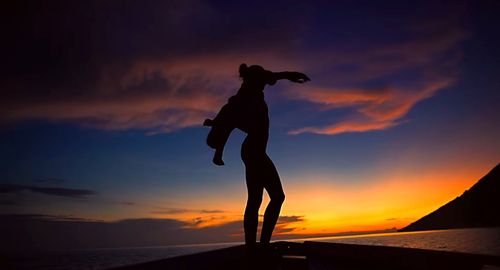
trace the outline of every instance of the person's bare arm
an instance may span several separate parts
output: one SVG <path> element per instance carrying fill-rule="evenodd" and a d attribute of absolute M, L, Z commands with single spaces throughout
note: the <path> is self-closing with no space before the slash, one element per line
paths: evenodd
<path fill-rule="evenodd" d="M 275 80 L 286 79 L 287 79 L 293 82 L 299 83 L 303 83 L 311 80 L 310 79 L 307 75 L 299 72 L 292 72 L 286 71 L 284 72 L 273 72 L 274 78 Z"/>

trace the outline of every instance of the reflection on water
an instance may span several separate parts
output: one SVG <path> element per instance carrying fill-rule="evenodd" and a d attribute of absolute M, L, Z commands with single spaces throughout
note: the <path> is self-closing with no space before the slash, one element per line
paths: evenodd
<path fill-rule="evenodd" d="M 303 240 L 355 244 L 391 246 L 453 251 L 471 253 L 496 255 L 500 257 L 500 228 L 480 228 L 478 229 L 463 229 L 441 230 L 432 231 L 392 233 L 372 234 L 357 236 L 328 237 L 322 238 L 317 238 L 301 239 Z"/>
<path fill-rule="evenodd" d="M 65 270 L 88 269 L 102 269 L 163 259 L 177 256 L 198 253 L 237 245 L 241 243 L 225 243 L 223 244 L 182 245 L 174 246 L 140 247 L 128 248 L 109 248 L 95 249 L 56 251 L 32 254 L 18 254 L 8 255 L 9 263 L 14 265 L 14 269 L 30 269 Z"/>
<path fill-rule="evenodd" d="M 241 243 L 228 243 L 226 244 L 212 244 L 132 248 L 99 249 L 85 250 L 62 251 L 46 253 L 25 254 L 10 256 L 17 269 L 101 269 L 167 258 L 182 255 L 195 253 L 227 247 L 237 245 Z M 292 240 L 301 242 L 306 240 L 328 242 L 371 245 L 393 246 L 454 251 L 471 253 L 488 254 L 500 256 L 500 228 L 483 228 L 479 229 L 463 229 L 417 232 L 403 233 L 391 233 L 351 236 L 346 236 Z"/>

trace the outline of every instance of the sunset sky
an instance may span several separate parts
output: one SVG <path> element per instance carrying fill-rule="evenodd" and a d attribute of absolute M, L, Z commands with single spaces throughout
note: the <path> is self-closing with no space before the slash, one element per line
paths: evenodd
<path fill-rule="evenodd" d="M 270 110 L 271 125 L 268 152 L 279 170 L 286 196 L 276 234 L 283 238 L 325 235 L 339 232 L 380 230 L 403 227 L 460 195 L 500 161 L 500 37 L 500 4 L 495 1 L 260 1 L 138 1 L 59 1 L 4 4 L 0 12 L 2 36 L 0 74 L 0 220 L 22 223 L 28 235 L 42 222 L 56 226 L 67 224 L 65 233 L 72 234 L 73 227 L 88 238 L 82 246 L 115 246 L 242 241 L 242 213 L 246 202 L 244 170 L 239 151 L 245 133 L 234 131 L 226 148 L 223 168 L 211 164 L 213 151 L 204 143 L 209 129 L 201 126 L 205 118 L 212 118 L 231 95 L 239 89 L 238 67 L 241 63 L 258 64 L 272 71 L 301 71 L 313 80 L 303 85 L 282 81 L 264 91 Z M 120 228 L 124 235 L 136 235 L 129 241 L 111 237 L 103 243 L 96 229 L 81 229 L 90 224 Z"/>

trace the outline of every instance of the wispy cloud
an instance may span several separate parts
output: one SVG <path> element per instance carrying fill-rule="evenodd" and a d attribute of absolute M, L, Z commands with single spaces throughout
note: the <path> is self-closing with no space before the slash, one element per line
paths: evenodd
<path fill-rule="evenodd" d="M 205 214 L 223 213 L 226 211 L 215 209 L 203 209 L 199 211 L 200 213 Z"/>
<path fill-rule="evenodd" d="M 108 221 L 80 218 L 69 215 L 50 215 L 29 214 L 25 215 L 0 215 L 0 235 L 4 241 L 0 241 L 0 248 L 25 250 L 27 248 L 85 248 L 145 246 L 182 244 L 203 243 L 214 243 L 244 241 L 243 225 L 243 221 L 239 219 L 218 224 L 211 226 L 197 227 L 188 222 L 175 219 L 159 219 L 143 218 Z M 319 237 L 333 234 L 317 234 L 311 235 L 301 234 L 301 222 L 305 220 L 305 216 L 280 216 L 278 223 L 273 234 L 276 239 L 285 239 L 291 237 Z M 345 235 L 354 234 L 352 232 L 338 233 L 335 235 Z"/>
<path fill-rule="evenodd" d="M 135 202 L 127 201 L 121 201 L 123 202 L 119 202 L 119 204 L 129 206 L 133 206 L 137 204 Z"/>
<path fill-rule="evenodd" d="M 11 214 L 9 215 L 0 215 L 1 220 L 2 219 L 9 220 L 34 220 L 55 221 L 71 221 L 92 222 L 104 222 L 104 221 L 96 219 L 91 219 L 76 217 L 72 215 L 59 215 L 37 214 Z"/>
<path fill-rule="evenodd" d="M 164 208 L 166 209 L 152 211 L 149 213 L 156 214 L 164 214 L 164 215 L 179 214 L 184 213 L 191 212 L 191 210 L 180 208 L 167 208 L 169 209 Z"/>
<path fill-rule="evenodd" d="M 158 210 L 156 210 L 149 212 L 153 214 L 167 215 L 171 215 L 187 213 L 211 214 L 215 214 L 224 213 L 225 211 L 217 209 L 197 209 L 177 208 L 168 208 L 162 207 Z"/>
<path fill-rule="evenodd" d="M 109 130 L 141 129 L 150 134 L 169 132 L 189 127 L 200 126 L 205 118 L 213 116 L 229 96 L 238 88 L 237 67 L 243 62 L 260 64 L 270 69 L 297 69 L 310 75 L 314 81 L 300 89 L 288 88 L 284 97 L 314 104 L 318 110 L 350 109 L 353 113 L 341 119 L 333 118 L 326 124 L 312 123 L 294 127 L 290 134 L 308 133 L 333 134 L 388 129 L 407 121 L 404 117 L 418 103 L 435 95 L 439 90 L 452 86 L 458 78 L 458 66 L 461 58 L 460 43 L 468 36 L 458 23 L 462 7 L 434 7 L 414 18 L 401 17 L 397 27 L 383 27 L 379 33 L 392 38 L 377 39 L 365 28 L 353 39 L 341 37 L 352 35 L 352 30 L 333 25 L 314 38 L 324 38 L 321 42 L 309 43 L 306 37 L 318 27 L 315 18 L 301 9 L 288 9 L 275 12 L 274 3 L 247 7 L 260 14 L 262 19 L 251 23 L 244 19 L 248 10 L 237 10 L 230 15 L 215 4 L 194 0 L 190 1 L 156 1 L 150 5 L 128 4 L 118 1 L 109 1 L 93 7 L 92 24 L 87 23 L 89 18 L 68 4 L 58 3 L 64 7 L 45 8 L 41 11 L 17 16 L 13 24 L 19 27 L 14 33 L 21 33 L 23 42 L 6 51 L 13 51 L 3 61 L 19 68 L 7 70 L 0 82 L 0 89 L 6 93 L 0 103 L 0 125 L 33 119 L 76 123 L 85 127 Z M 24 20 L 38 23 L 37 32 L 24 28 Z M 64 21 L 68 14 L 74 16 L 73 25 L 55 24 L 59 20 Z M 118 16 L 109 10 L 126 10 L 130 17 Z M 47 48 L 46 55 L 31 55 L 26 52 L 40 52 L 39 47 Z M 47 10 L 52 10 L 50 23 L 35 16 L 47 16 Z M 121 31 L 131 18 L 135 26 Z M 74 36 L 73 32 L 92 33 L 92 36 Z M 45 44 L 40 44 L 39 36 L 50 37 Z M 59 53 L 59 47 L 70 48 L 64 55 Z"/>
<path fill-rule="evenodd" d="M 276 235 L 284 235 L 292 233 L 298 230 L 300 230 L 300 225 L 304 220 L 305 222 L 305 217 L 303 216 L 298 216 L 292 215 L 294 216 L 280 216 L 276 225 L 275 229 L 273 233 Z"/>
<path fill-rule="evenodd" d="M 278 224 L 287 224 L 291 223 L 300 222 L 304 221 L 304 216 L 298 216 L 292 215 L 294 216 L 280 216 L 278 220 Z"/>
<path fill-rule="evenodd" d="M 298 98 L 312 102 L 321 105 L 325 105 L 320 109 L 350 108 L 355 112 L 345 119 L 327 126 L 300 128 L 290 131 L 290 134 L 298 134 L 307 132 L 332 135 L 349 132 L 361 132 L 387 129 L 405 122 L 402 118 L 419 102 L 423 100 L 431 97 L 438 91 L 452 85 L 455 80 L 452 78 L 446 78 L 430 82 L 416 90 L 401 88 L 363 89 L 335 89 L 313 88 L 306 92 L 300 93 Z"/>
<path fill-rule="evenodd" d="M 45 178 L 40 178 L 33 180 L 38 183 L 55 184 L 59 184 L 64 183 L 70 181 L 67 179 L 60 178 L 54 177 L 49 177 Z"/>
<path fill-rule="evenodd" d="M 362 132 L 387 129 L 408 121 L 404 118 L 416 104 L 435 95 L 439 91 L 452 86 L 458 78 L 461 55 L 460 43 L 467 37 L 466 33 L 455 26 L 441 28 L 436 25 L 436 29 L 424 31 L 430 35 L 426 37 L 419 37 L 403 42 L 367 47 L 363 47 L 361 51 L 356 50 L 341 53 L 334 50 L 329 52 L 332 56 L 325 53 L 325 65 L 330 65 L 333 78 L 321 84 L 321 82 L 307 89 L 290 88 L 287 95 L 291 98 L 316 104 L 319 111 L 341 109 L 350 109 L 352 113 L 339 120 L 327 125 L 302 127 L 292 130 L 289 134 L 298 134 L 306 132 L 331 135 L 349 132 Z M 352 67 L 347 70 L 345 66 Z"/>
<path fill-rule="evenodd" d="M 52 3 L 46 6 L 33 6 L 34 14 L 22 12 L 12 16 L 12 24 L 25 42 L 9 49 L 12 56 L 5 60 L 6 66 L 13 65 L 21 67 L 0 75 L 0 89 L 6 93 L 0 103 L 0 125 L 35 119 L 56 122 L 71 122 L 86 127 L 107 130 L 118 130 L 141 129 L 152 134 L 173 131 L 192 126 L 200 126 L 204 119 L 213 115 L 239 84 L 237 70 L 241 61 L 270 62 L 280 56 L 274 56 L 274 52 L 287 52 L 281 45 L 294 38 L 291 34 L 301 22 L 285 23 L 286 11 L 275 15 L 271 8 L 262 11 L 273 15 L 264 20 L 250 24 L 240 18 L 248 10 L 239 10 L 239 14 L 229 14 L 204 1 L 191 0 L 187 1 L 152 1 L 149 5 L 110 1 L 97 5 L 87 2 L 77 7 L 93 9 L 92 23 L 88 23 L 88 17 L 79 9 L 65 3 Z M 259 42 L 240 29 L 259 33 Z M 66 54 L 61 54 L 51 44 L 67 48 Z M 52 22 L 66 21 L 67 16 L 72 16 L 71 25 Z M 23 26 L 37 23 L 37 32 Z M 273 25 L 273 31 L 263 31 L 265 25 Z M 77 33 L 92 33 L 92 37 L 72 34 Z M 130 16 L 117 16 L 123 10 Z M 47 42 L 38 38 L 40 35 L 47 36 Z M 133 27 L 122 28 L 130 24 L 130 20 L 134 21 Z M 32 56 L 25 53 L 37 51 Z M 53 19 L 44 20 L 48 15 Z M 41 51 L 39 47 L 48 48 Z"/>
<path fill-rule="evenodd" d="M 231 221 L 209 226 L 197 227 L 188 222 L 175 219 L 152 219 L 148 218 L 128 219 L 111 222 L 75 218 L 70 216 L 34 215 L 0 215 L 0 235 L 4 241 L 0 242 L 0 248 L 18 249 L 33 248 L 64 248 L 71 247 L 76 248 L 146 246 L 198 243 L 243 241 L 243 224 L 241 220 Z M 34 243 L 32 239 L 38 239 Z"/>
<path fill-rule="evenodd" d="M 72 198 L 86 198 L 92 195 L 94 195 L 97 193 L 95 191 L 84 189 L 63 188 L 57 187 L 45 187 L 24 185 L 8 184 L 0 184 L 0 193 L 17 193 L 21 192 L 26 191 L 48 195 L 58 196 Z"/>

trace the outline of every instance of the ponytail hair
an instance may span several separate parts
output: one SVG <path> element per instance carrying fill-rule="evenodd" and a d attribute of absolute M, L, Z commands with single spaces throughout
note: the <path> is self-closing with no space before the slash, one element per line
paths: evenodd
<path fill-rule="evenodd" d="M 248 71 L 248 67 L 247 64 L 243 63 L 239 66 L 239 75 L 242 79 L 243 78 L 247 75 Z"/>
<path fill-rule="evenodd" d="M 269 85 L 273 85 L 276 83 L 276 79 L 273 72 L 264 69 L 262 66 L 258 65 L 252 65 L 249 67 L 246 63 L 242 63 L 239 67 L 239 76 L 245 81 L 263 82 L 269 84 Z"/>

